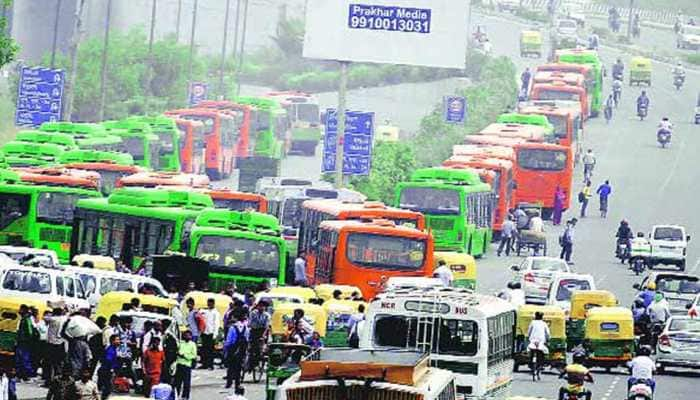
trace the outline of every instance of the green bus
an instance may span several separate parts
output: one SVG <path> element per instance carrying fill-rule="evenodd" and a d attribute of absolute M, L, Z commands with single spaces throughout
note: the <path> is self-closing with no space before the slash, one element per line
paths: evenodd
<path fill-rule="evenodd" d="M 32 130 L 24 130 L 17 133 L 14 139 L 15 141 L 33 143 L 52 144 L 60 146 L 65 150 L 77 149 L 78 145 L 74 137 L 69 134 L 55 132 L 48 132 Z"/>
<path fill-rule="evenodd" d="M 554 140 L 556 139 L 554 135 L 554 126 L 551 124 L 546 116 L 537 114 L 504 113 L 497 118 L 497 123 L 508 124 L 515 124 L 539 126 L 545 128 L 545 136 Z"/>
<path fill-rule="evenodd" d="M 45 186 L 19 182 L 19 177 L 14 178 L 12 172 L 5 172 L 0 180 L 0 245 L 6 245 L 25 246 L 48 249 L 56 252 L 61 262 L 69 262 L 70 242 L 74 208 L 79 199 L 101 197 L 100 192 L 88 189 L 58 186 Z"/>
<path fill-rule="evenodd" d="M 190 255 L 208 261 L 210 265 L 209 282 L 208 290 L 217 291 L 222 289 L 230 282 L 234 282 L 238 288 L 258 285 L 266 281 L 272 286 L 285 283 L 287 252 L 285 241 L 280 237 L 281 229 L 277 219 L 273 216 L 256 212 L 244 212 L 221 209 L 208 209 L 201 212 L 197 218 L 190 234 Z"/>
<path fill-rule="evenodd" d="M 65 151 L 63 146 L 50 143 L 37 143 L 18 141 L 11 141 L 6 143 L 1 147 L 5 155 L 5 162 L 10 167 L 38 167 L 50 165 L 57 162 Z"/>
<path fill-rule="evenodd" d="M 3 151 L 0 148 L 0 169 L 8 168 L 9 167 L 6 161 L 5 155 Z"/>
<path fill-rule="evenodd" d="M 592 67 L 595 75 L 595 85 L 592 92 L 592 101 L 590 107 L 590 113 L 592 117 L 596 117 L 601 111 L 603 103 L 602 95 L 603 85 L 603 65 L 598 54 L 595 50 L 577 49 L 566 49 L 564 50 L 557 50 L 556 53 L 557 62 L 564 63 L 588 65 Z"/>
<path fill-rule="evenodd" d="M 87 163 L 104 163 L 127 166 L 131 166 L 135 164 L 133 158 L 130 154 L 119 152 L 99 151 L 85 150 L 80 149 L 65 151 L 59 158 L 59 163 L 62 164 Z"/>
<path fill-rule="evenodd" d="M 119 261 L 128 269 L 137 269 L 149 256 L 163 254 L 167 251 L 186 253 L 189 251 L 189 234 L 200 211 L 208 207 L 213 207 L 212 199 L 206 194 L 153 189 L 124 188 L 113 191 L 110 197 L 98 199 L 84 199 L 77 202 L 73 222 L 73 234 L 70 247 L 71 257 L 80 254 L 92 254 L 109 256 Z"/>
<path fill-rule="evenodd" d="M 122 141 L 120 137 L 108 134 L 103 125 L 88 123 L 52 122 L 48 122 L 41 125 L 39 131 L 56 134 L 60 133 L 73 137 L 78 148 L 82 149 L 98 151 L 122 151 Z"/>
<path fill-rule="evenodd" d="M 122 142 L 122 149 L 126 152 L 132 155 L 136 165 L 156 171 L 160 169 L 160 141 L 158 136 L 153 133 L 150 124 L 141 121 L 125 120 L 120 121 L 107 121 L 102 124 L 108 132 L 112 135 L 120 137 Z"/>
<path fill-rule="evenodd" d="M 434 237 L 436 251 L 450 251 L 467 253 L 477 257 L 484 255 L 492 238 L 492 229 L 496 200 L 490 185 L 482 182 L 479 175 L 476 171 L 468 169 L 428 168 L 416 170 L 412 175 L 410 181 L 398 183 L 396 191 L 396 206 L 425 214 L 427 228 L 431 230 Z"/>
<path fill-rule="evenodd" d="M 313 156 L 321 137 L 321 131 L 319 101 L 316 96 L 306 93 L 294 91 L 270 92 L 266 95 L 280 101 L 280 105 L 287 111 L 291 122 L 291 152 L 309 156 Z"/>
<path fill-rule="evenodd" d="M 180 171 L 180 133 L 176 123 L 174 120 L 165 116 L 140 116 L 128 118 L 128 121 L 143 122 L 149 124 L 152 130 L 153 134 L 157 135 L 159 139 L 159 153 L 160 155 L 159 166 L 161 170 L 170 171 Z"/>

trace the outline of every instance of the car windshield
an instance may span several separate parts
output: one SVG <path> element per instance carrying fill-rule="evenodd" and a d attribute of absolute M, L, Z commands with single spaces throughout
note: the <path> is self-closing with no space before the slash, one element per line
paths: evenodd
<path fill-rule="evenodd" d="M 219 272 L 266 277 L 277 277 L 280 269 L 280 253 L 278 245 L 274 242 L 242 238 L 213 236 L 203 236 L 197 245 L 196 256 L 209 262 L 211 266 Z"/>
<path fill-rule="evenodd" d="M 567 157 L 566 153 L 564 151 L 556 150 L 534 149 L 528 149 L 524 148 L 517 151 L 517 158 L 519 166 L 525 169 L 541 171 L 562 171 L 566 167 Z"/>
<path fill-rule="evenodd" d="M 531 269 L 537 271 L 557 271 L 568 272 L 568 266 L 565 261 L 557 259 L 533 259 L 531 265 Z"/>
<path fill-rule="evenodd" d="M 248 210 L 259 211 L 259 202 L 239 199 L 214 199 L 214 208 L 222 208 L 234 211 L 244 211 Z"/>
<path fill-rule="evenodd" d="M 478 350 L 479 329 L 476 321 L 435 318 L 431 321 L 421 318 L 420 324 L 417 318 L 399 315 L 378 315 L 375 321 L 374 332 L 374 345 L 383 347 L 404 348 L 416 348 L 417 339 L 429 334 L 431 338 L 431 351 L 436 353 L 461 356 L 474 356 Z M 432 328 L 432 333 L 425 331 Z"/>
<path fill-rule="evenodd" d="M 426 241 L 422 239 L 416 239 L 405 237 L 363 233 L 352 233 L 348 236 L 347 243 L 347 258 L 353 263 L 368 267 L 383 269 L 398 270 L 418 270 L 423 266 L 426 254 Z"/>
<path fill-rule="evenodd" d="M 682 294 L 695 294 L 700 293 L 700 284 L 697 277 L 691 276 L 684 277 L 680 276 L 662 276 L 657 279 L 657 290 L 663 292 L 670 292 Z"/>
<path fill-rule="evenodd" d="M 460 196 L 458 191 L 453 189 L 447 189 L 423 187 L 409 187 L 401 190 L 400 199 L 400 207 L 406 209 L 417 211 L 428 214 L 458 215 L 460 212 Z"/>
<path fill-rule="evenodd" d="M 655 229 L 653 237 L 657 240 L 678 241 L 683 241 L 684 239 L 682 230 L 678 228 L 672 227 L 659 227 Z"/>
<path fill-rule="evenodd" d="M 561 90 L 553 90 L 541 90 L 537 92 L 537 100 L 562 100 L 581 101 L 579 93 Z"/>
<path fill-rule="evenodd" d="M 556 298 L 557 301 L 570 301 L 571 296 L 574 290 L 591 290 L 591 285 L 589 281 L 584 279 L 562 279 L 559 283 L 559 285 L 557 289 Z"/>
<path fill-rule="evenodd" d="M 16 194 L 0 193 L 0 229 L 4 229 L 19 219 L 25 216 L 29 213 L 30 197 L 29 195 Z"/>
<path fill-rule="evenodd" d="M 673 318 L 670 323 L 669 327 L 669 331 L 679 331 L 696 333 L 700 333 L 700 320 L 696 319 L 677 318 Z"/>
<path fill-rule="evenodd" d="M 76 203 L 80 198 L 87 197 L 76 194 L 56 192 L 43 192 L 39 194 L 37 204 L 37 221 L 47 223 L 66 225 L 70 225 L 73 220 L 73 215 Z"/>
<path fill-rule="evenodd" d="M 9 290 L 43 294 L 50 294 L 52 290 L 51 276 L 49 274 L 36 271 L 10 270 L 5 275 L 3 281 L 2 289 Z"/>

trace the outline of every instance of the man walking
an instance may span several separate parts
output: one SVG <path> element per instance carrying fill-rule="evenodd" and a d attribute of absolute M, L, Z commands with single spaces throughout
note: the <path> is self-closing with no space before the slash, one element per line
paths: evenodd
<path fill-rule="evenodd" d="M 608 179 L 605 182 L 598 187 L 596 192 L 599 196 L 600 208 L 601 218 L 606 218 L 608 209 L 608 198 L 612 191 L 611 186 Z"/>
<path fill-rule="evenodd" d="M 181 400 L 186 400 L 190 398 L 191 380 L 191 373 L 193 364 L 196 362 L 197 352 L 197 346 L 192 340 L 192 333 L 188 330 L 183 333 L 183 339 L 179 344 L 175 378 L 174 381 L 174 386 L 178 393 Z"/>
<path fill-rule="evenodd" d="M 48 370 L 46 374 L 46 384 L 50 383 L 54 377 L 59 375 L 62 370 L 63 362 L 65 358 L 65 342 L 61 334 L 63 325 L 67 319 L 62 308 L 57 307 L 53 309 L 52 315 L 48 317 L 45 317 L 47 324 L 47 340 L 49 349 L 48 352 Z"/>
<path fill-rule="evenodd" d="M 16 348 L 15 352 L 17 371 L 17 377 L 21 380 L 28 380 L 35 377 L 35 371 L 32 362 L 32 347 L 38 337 L 38 332 L 34 326 L 29 309 L 26 304 L 22 304 L 19 309 L 20 321 L 17 327 L 16 340 Z"/>
<path fill-rule="evenodd" d="M 202 368 L 213 370 L 214 337 L 219 333 L 221 322 L 221 315 L 215 307 L 215 301 L 212 297 L 207 300 L 207 308 L 201 311 L 205 321 L 205 328 L 201 335 L 202 345 Z"/>
<path fill-rule="evenodd" d="M 512 217 L 509 215 L 502 225 L 501 235 L 500 242 L 497 252 L 497 256 L 501 257 L 501 254 L 504 250 L 505 245 L 505 252 L 506 256 L 509 256 L 511 247 L 511 243 L 514 235 L 516 231 L 516 227 Z"/>
<path fill-rule="evenodd" d="M 294 284 L 297 286 L 307 286 L 308 284 L 306 277 L 306 261 L 304 257 L 305 253 L 302 251 L 300 251 L 297 256 L 294 263 Z"/>
<path fill-rule="evenodd" d="M 521 92 L 523 92 L 527 93 L 532 75 L 528 66 L 521 75 Z"/>
<path fill-rule="evenodd" d="M 560 237 L 560 244 L 562 248 L 560 255 L 560 258 L 565 260 L 568 264 L 572 265 L 571 258 L 573 248 L 574 228 L 577 222 L 577 218 L 573 218 L 567 222 L 567 225 L 564 232 Z"/>
<path fill-rule="evenodd" d="M 588 149 L 587 153 L 583 156 L 584 172 L 584 182 L 588 181 L 592 175 L 592 173 L 596 163 L 596 157 L 592 149 Z"/>
<path fill-rule="evenodd" d="M 586 217 L 586 211 L 591 194 L 591 182 L 587 181 L 583 189 L 579 194 L 579 201 L 581 204 L 580 217 L 582 218 Z"/>
<path fill-rule="evenodd" d="M 228 331 L 224 345 L 224 349 L 227 367 L 226 382 L 226 389 L 230 388 L 235 381 L 235 388 L 239 388 L 241 383 L 242 378 L 241 374 L 247 351 L 250 337 L 249 329 L 245 323 L 245 313 L 238 311 L 236 317 L 236 322 L 232 324 Z"/>

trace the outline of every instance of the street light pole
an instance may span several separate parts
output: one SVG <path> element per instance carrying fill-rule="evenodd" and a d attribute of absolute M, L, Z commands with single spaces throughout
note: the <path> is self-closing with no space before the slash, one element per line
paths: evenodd
<path fill-rule="evenodd" d="M 176 21 L 175 42 L 179 42 L 180 31 L 181 19 L 182 4 L 182 0 L 178 0 L 177 12 Z"/>
<path fill-rule="evenodd" d="M 157 0 L 152 0 L 152 5 L 150 27 L 150 31 L 148 49 L 148 66 L 147 77 L 148 83 L 145 91 L 144 92 L 145 96 L 144 103 L 144 111 L 148 114 L 149 108 L 149 99 L 152 94 L 152 81 L 154 73 L 153 45 L 154 40 L 156 19 L 157 9 Z"/>
<path fill-rule="evenodd" d="M 347 92 L 348 70 L 349 62 L 345 61 L 340 61 L 340 78 L 338 96 L 337 121 L 336 160 L 335 166 L 336 170 L 335 183 L 336 188 L 339 189 L 343 187 L 344 147 L 344 138 L 346 122 L 346 102 Z"/>
<path fill-rule="evenodd" d="M 75 0 L 75 6 L 74 23 L 70 47 L 71 57 L 70 77 L 66 82 L 66 86 L 65 90 L 66 96 L 66 100 L 63 115 L 63 119 L 66 119 L 70 121 L 73 109 L 74 95 L 75 82 L 77 78 L 77 63 L 78 49 L 82 32 L 82 17 L 85 6 L 86 0 Z"/>
<path fill-rule="evenodd" d="M 223 38 L 221 58 L 219 76 L 219 94 L 222 100 L 225 98 L 224 79 L 224 72 L 225 66 L 227 45 L 229 24 L 230 8 L 230 0 L 226 0 L 226 6 L 224 26 Z"/>
<path fill-rule="evenodd" d="M 55 59 L 57 48 L 57 41 L 59 22 L 61 6 L 62 6 L 62 0 L 57 0 L 56 7 L 54 23 L 53 32 L 53 37 L 51 57 L 50 65 L 51 69 L 55 69 Z"/>
<path fill-rule="evenodd" d="M 191 84 L 192 80 L 193 68 L 193 62 L 195 42 L 195 37 L 197 17 L 198 0 L 194 0 L 191 31 L 190 40 L 189 60 L 188 73 L 188 84 Z"/>
<path fill-rule="evenodd" d="M 101 65 L 101 74 L 100 97 L 98 116 L 98 121 L 104 121 L 104 111 L 106 99 L 106 83 L 107 61 L 108 55 L 109 35 L 111 19 L 112 0 L 108 0 L 107 5 L 105 25 L 105 29 Z"/>
<path fill-rule="evenodd" d="M 242 68 L 243 64 L 244 57 L 245 51 L 245 44 L 247 27 L 248 11 L 249 0 L 243 0 L 245 1 L 244 5 L 243 24 L 242 28 L 240 49 L 237 72 L 237 85 L 236 96 L 240 95 L 240 86 L 241 88 L 240 79 L 240 72 Z"/>
<path fill-rule="evenodd" d="M 627 38 L 630 39 L 631 37 L 633 14 L 634 0 L 630 0 L 629 12 L 628 21 L 627 34 Z"/>

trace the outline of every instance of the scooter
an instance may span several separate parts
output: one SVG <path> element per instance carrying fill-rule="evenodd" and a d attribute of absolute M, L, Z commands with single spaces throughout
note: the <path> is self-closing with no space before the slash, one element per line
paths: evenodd
<path fill-rule="evenodd" d="M 614 87 L 613 90 L 613 99 L 615 104 L 615 108 L 617 108 L 619 104 L 621 97 L 621 93 L 622 89 L 618 87 Z"/>
<path fill-rule="evenodd" d="M 667 130 L 659 130 L 657 133 L 657 140 L 661 146 L 662 148 L 666 148 L 666 146 L 670 143 L 671 139 L 671 132 Z"/>
<path fill-rule="evenodd" d="M 627 400 L 653 400 L 653 392 L 650 384 L 645 380 L 638 380 L 633 383 L 628 392 Z"/>
<path fill-rule="evenodd" d="M 639 117 L 641 122 L 642 121 L 646 118 L 648 111 L 648 106 L 644 105 L 640 105 L 637 109 L 637 114 Z"/>
<path fill-rule="evenodd" d="M 616 256 L 624 265 L 625 261 L 629 258 L 629 245 L 627 242 L 623 241 L 618 241 L 617 245 Z"/>
<path fill-rule="evenodd" d="M 643 258 L 641 257 L 636 257 L 632 259 L 630 259 L 631 268 L 633 271 L 637 276 L 644 272 L 645 266 L 645 262 Z"/>
<path fill-rule="evenodd" d="M 678 91 L 679 90 L 680 90 L 684 84 L 685 78 L 685 76 L 680 74 L 675 74 L 674 77 L 674 85 Z"/>

